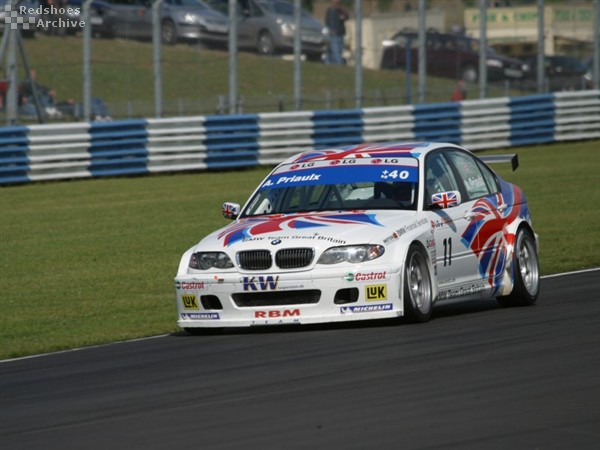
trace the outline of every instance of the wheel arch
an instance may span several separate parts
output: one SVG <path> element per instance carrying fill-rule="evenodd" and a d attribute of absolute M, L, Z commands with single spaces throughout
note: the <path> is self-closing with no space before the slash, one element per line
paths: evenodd
<path fill-rule="evenodd" d="M 425 257 L 429 271 L 429 276 L 432 289 L 432 304 L 434 304 L 437 300 L 439 290 L 438 287 L 437 276 L 436 255 L 435 242 L 430 231 L 414 236 L 410 239 L 407 238 L 406 243 L 395 257 L 402 262 L 402 269 L 400 272 L 400 301 L 404 302 L 404 283 L 406 262 L 409 250 L 413 245 L 419 248 Z M 428 249 L 428 241 L 434 244 Z"/>

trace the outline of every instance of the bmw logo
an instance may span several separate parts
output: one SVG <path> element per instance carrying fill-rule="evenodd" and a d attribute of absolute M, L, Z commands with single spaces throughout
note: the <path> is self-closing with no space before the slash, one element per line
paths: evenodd
<path fill-rule="evenodd" d="M 276 239 L 272 241 L 271 242 L 272 245 L 277 245 L 281 243 L 281 240 L 280 239 Z"/>

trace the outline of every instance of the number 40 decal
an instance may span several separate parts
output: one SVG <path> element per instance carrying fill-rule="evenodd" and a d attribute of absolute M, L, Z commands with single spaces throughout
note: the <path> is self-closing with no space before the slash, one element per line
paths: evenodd
<path fill-rule="evenodd" d="M 444 266 L 449 265 L 447 266 L 451 265 L 452 261 L 452 238 L 448 238 L 443 240 L 444 252 Z"/>

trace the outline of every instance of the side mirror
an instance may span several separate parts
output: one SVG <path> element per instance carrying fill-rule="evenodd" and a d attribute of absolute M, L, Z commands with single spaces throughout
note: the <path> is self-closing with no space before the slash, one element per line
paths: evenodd
<path fill-rule="evenodd" d="M 436 193 L 431 196 L 431 201 L 429 205 L 428 205 L 430 209 L 443 209 L 457 206 L 461 204 L 461 196 L 459 191 L 449 191 L 445 192 Z"/>
<path fill-rule="evenodd" d="M 224 217 L 229 219 L 234 220 L 238 217 L 240 210 L 240 205 L 236 203 L 226 202 L 222 205 L 222 213 Z"/>

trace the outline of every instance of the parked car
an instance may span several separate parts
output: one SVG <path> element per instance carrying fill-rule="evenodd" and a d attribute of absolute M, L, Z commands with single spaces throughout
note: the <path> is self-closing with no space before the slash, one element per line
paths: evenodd
<path fill-rule="evenodd" d="M 269 55 L 278 52 L 293 52 L 295 30 L 294 9 L 293 3 L 282 0 L 238 0 L 236 4 L 238 39 L 238 44 L 240 48 L 255 50 L 260 54 Z M 303 10 L 301 14 L 301 43 L 302 51 L 311 60 L 321 60 L 326 50 L 328 39 L 328 32 L 321 22 Z M 228 0 L 206 0 L 209 5 L 225 14 L 228 14 Z"/>
<path fill-rule="evenodd" d="M 430 75 L 463 80 L 469 82 L 477 81 L 479 77 L 479 40 L 458 34 L 451 34 L 428 31 L 426 35 L 426 45 L 427 73 Z M 406 57 L 406 47 L 409 42 L 410 63 L 412 72 L 417 72 L 419 63 L 418 50 L 418 34 L 413 31 L 402 31 L 382 43 L 384 48 L 380 67 L 384 69 L 405 69 L 407 64 Z M 521 80 L 528 71 L 527 65 L 520 60 L 498 54 L 491 48 L 487 48 L 486 53 L 486 64 L 489 81 L 510 80 Z"/>
<path fill-rule="evenodd" d="M 572 57 L 561 55 L 544 56 L 545 74 L 545 78 L 548 90 L 552 92 L 556 91 L 575 90 L 591 89 L 593 84 L 592 82 L 591 71 L 582 61 Z M 528 64 L 531 68 L 527 81 L 527 85 L 535 85 L 537 78 L 537 57 L 533 56 L 528 59 Z"/>
<path fill-rule="evenodd" d="M 223 43 L 227 41 L 229 24 L 228 18 L 219 12 L 211 8 L 204 2 L 200 0 L 164 0 L 160 10 L 161 30 L 162 41 L 167 44 L 173 44 L 180 40 L 197 40 L 207 44 Z M 91 20 L 94 32 L 107 37 L 119 36 L 129 38 L 152 39 L 152 17 L 151 0 L 104 0 L 95 3 Z"/>
<path fill-rule="evenodd" d="M 426 322 L 431 316 L 434 303 L 452 299 L 486 299 L 495 297 L 502 306 L 530 305 L 536 302 L 540 286 L 537 237 L 533 229 L 525 195 L 519 187 L 505 181 L 485 164 L 485 160 L 454 144 L 400 142 L 311 151 L 293 156 L 280 164 L 260 183 L 243 208 L 238 203 L 223 203 L 222 214 L 235 222 L 208 235 L 183 253 L 174 282 L 179 326 L 191 332 L 208 328 L 287 324 L 302 324 L 407 317 L 416 322 Z M 516 169 L 517 161 L 513 155 L 508 159 Z"/>
<path fill-rule="evenodd" d="M 23 0 L 19 3 L 19 7 L 23 7 L 27 8 L 27 15 L 19 14 L 19 17 L 23 17 L 25 22 L 30 23 L 29 29 L 24 29 L 22 25 L 17 26 L 20 31 L 21 29 L 21 35 L 25 37 L 34 37 L 38 29 L 37 23 L 40 18 L 35 10 L 40 6 L 39 1 L 35 0 Z M 9 0 L 0 0 L 0 33 L 4 34 L 4 30 L 7 25 L 6 22 L 8 12 L 5 7 L 9 5 Z M 19 12 L 18 7 L 13 6 L 13 10 Z M 35 19 L 34 23 L 30 22 L 30 18 Z"/>

